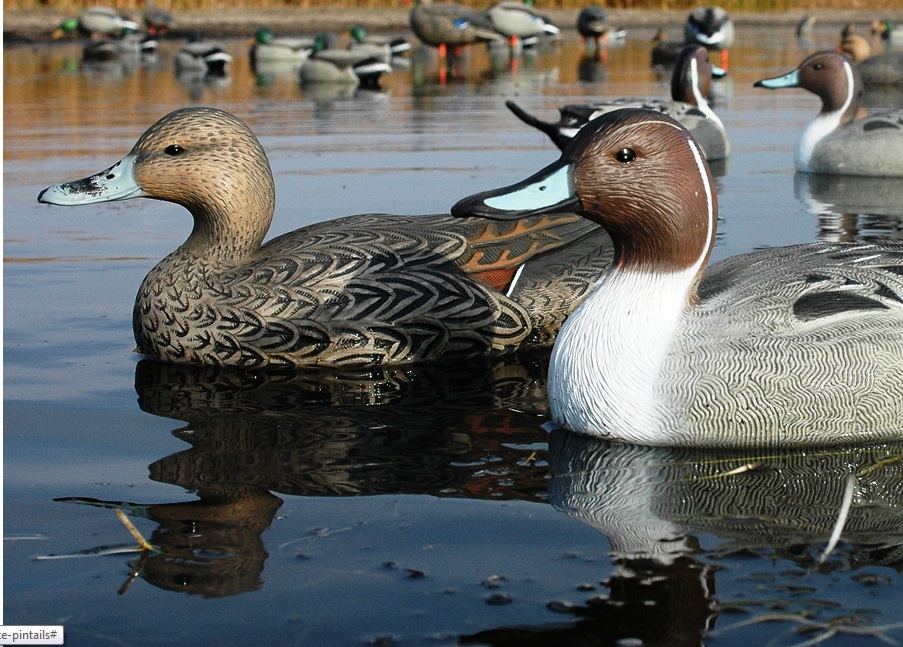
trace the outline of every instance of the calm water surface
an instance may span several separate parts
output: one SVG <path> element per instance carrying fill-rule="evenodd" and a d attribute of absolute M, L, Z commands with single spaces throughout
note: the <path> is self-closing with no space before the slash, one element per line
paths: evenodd
<path fill-rule="evenodd" d="M 163 366 L 134 355 L 130 317 L 134 295 L 144 274 L 188 235 L 191 221 L 181 207 L 145 200 L 69 209 L 36 204 L 40 188 L 101 170 L 122 157 L 145 128 L 171 109 L 192 104 L 216 105 L 240 116 L 259 134 L 274 167 L 278 196 L 273 235 L 318 221 L 358 212 L 437 213 L 470 193 L 519 180 L 558 157 L 547 138 L 521 124 L 503 106 L 508 97 L 550 119 L 559 103 L 623 96 L 664 96 L 668 77 L 648 67 L 650 33 L 638 30 L 601 62 L 586 62 L 573 32 L 562 45 L 511 62 L 474 51 L 443 79 L 433 52 L 420 52 L 383 82 L 383 92 L 302 90 L 291 75 L 256 78 L 248 68 L 244 42 L 227 41 L 237 60 L 229 82 L 202 86 L 179 82 L 171 70 L 175 43 L 167 43 L 158 62 L 127 70 L 79 70 L 77 45 L 4 48 L 4 512 L 4 619 L 7 624 L 64 624 L 68 645 L 191 644 L 476 644 L 499 645 L 606 644 L 628 638 L 651 644 L 815 644 L 876 644 L 903 640 L 903 474 L 901 445 L 800 453 L 653 451 L 545 432 L 545 356 L 363 373 L 248 374 Z M 802 91 L 768 92 L 751 88 L 754 80 L 793 68 L 813 46 L 746 27 L 731 55 L 731 74 L 714 88 L 714 103 L 731 136 L 733 154 L 716 178 L 721 202 L 715 259 L 760 248 L 816 240 L 900 239 L 901 183 L 793 177 L 792 150 L 802 127 L 818 111 L 818 99 Z M 160 551 L 140 556 L 114 510 L 123 510 Z M 847 487 L 854 495 L 839 543 L 826 551 Z M 815 45 L 832 47 L 837 29 L 826 25 Z M 878 95 L 872 105 L 894 105 L 899 97 Z"/>

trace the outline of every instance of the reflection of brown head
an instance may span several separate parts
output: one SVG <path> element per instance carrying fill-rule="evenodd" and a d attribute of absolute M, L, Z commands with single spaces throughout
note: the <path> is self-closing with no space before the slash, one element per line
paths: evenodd
<path fill-rule="evenodd" d="M 260 578 L 267 555 L 260 535 L 268 526 L 283 501 L 266 491 L 255 488 L 206 488 L 199 492 L 200 500 L 192 502 L 154 505 L 148 507 L 148 517 L 160 524 L 150 540 L 161 552 L 150 555 L 144 562 L 141 574 L 146 581 L 164 590 L 178 591 L 210 597 L 223 597 L 258 589 L 262 583 Z"/>

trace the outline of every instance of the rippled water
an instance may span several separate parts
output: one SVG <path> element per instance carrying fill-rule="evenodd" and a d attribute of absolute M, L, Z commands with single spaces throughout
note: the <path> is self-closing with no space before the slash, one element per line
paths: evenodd
<path fill-rule="evenodd" d="M 69 645 L 148 644 L 185 640 L 200 644 L 492 644 L 602 644 L 633 637 L 651 644 L 796 644 L 838 631 L 837 642 L 901 640 L 901 445 L 842 451 L 776 454 L 658 451 L 621 447 L 545 432 L 545 356 L 514 358 L 499 363 L 292 375 L 246 374 L 158 365 L 132 353 L 131 306 L 143 274 L 186 237 L 191 221 L 180 207 L 146 200 L 68 209 L 36 204 L 42 187 L 95 172 L 118 160 L 147 126 L 171 109 L 192 103 L 217 105 L 242 117 L 260 135 L 275 171 L 278 200 L 272 235 L 318 221 L 357 212 L 438 213 L 470 193 L 519 180 L 558 157 L 546 137 L 523 126 L 503 106 L 508 97 L 549 118 L 563 102 L 667 94 L 667 75 L 648 67 L 650 32 L 635 30 L 624 46 L 588 63 L 576 38 L 512 61 L 473 50 L 459 69 L 441 73 L 433 51 L 416 52 L 408 66 L 383 79 L 383 92 L 318 92 L 300 88 L 292 75 L 255 78 L 248 68 L 244 41 L 227 41 L 237 63 L 228 83 L 204 86 L 179 83 L 172 71 L 173 43 L 166 43 L 158 62 L 127 70 L 80 70 L 75 44 L 4 49 L 4 438 L 5 578 L 4 619 L 7 624 L 64 624 Z M 802 91 L 770 92 L 752 89 L 752 81 L 794 67 L 812 46 L 747 26 L 731 53 L 730 76 L 716 85 L 714 103 L 731 136 L 732 157 L 717 173 L 721 217 L 714 259 L 755 249 L 820 239 L 900 239 L 900 182 L 793 177 L 792 150 L 802 126 L 817 112 L 818 99 Z M 161 552 L 97 555 L 105 549 L 135 546 L 113 509 L 122 509 Z M 841 542 L 823 556 L 852 473 L 856 492 Z M 833 46 L 836 29 L 825 25 L 815 45 Z M 871 97 L 877 106 L 895 104 L 894 95 Z"/>

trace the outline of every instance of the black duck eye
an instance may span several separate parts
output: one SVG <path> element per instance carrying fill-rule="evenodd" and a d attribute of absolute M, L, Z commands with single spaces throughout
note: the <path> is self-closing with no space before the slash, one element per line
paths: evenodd
<path fill-rule="evenodd" d="M 823 64 L 819 63 L 817 63 L 813 65 L 813 69 L 817 71 L 821 70 L 823 68 Z"/>
<path fill-rule="evenodd" d="M 616 153 L 615 157 L 618 161 L 622 163 L 627 164 L 635 160 L 636 154 L 634 150 L 629 148 L 624 148 Z"/>
<path fill-rule="evenodd" d="M 184 148 L 176 144 L 165 147 L 164 152 L 168 155 L 175 156 L 179 155 L 184 152 Z"/>

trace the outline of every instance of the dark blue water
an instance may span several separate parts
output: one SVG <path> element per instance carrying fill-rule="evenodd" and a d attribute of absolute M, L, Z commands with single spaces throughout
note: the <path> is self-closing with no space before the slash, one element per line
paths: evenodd
<path fill-rule="evenodd" d="M 186 87 L 173 76 L 170 43 L 157 64 L 126 71 L 79 71 L 77 46 L 6 47 L 4 58 L 4 623 L 63 624 L 69 645 L 174 644 L 475 644 L 498 645 L 599 644 L 872 644 L 903 640 L 902 445 L 784 454 L 655 451 L 613 446 L 545 431 L 545 356 L 352 373 L 254 374 L 180 368 L 148 362 L 132 352 L 131 305 L 143 275 L 188 235 L 189 219 L 181 207 L 143 200 L 68 209 L 36 204 L 42 187 L 95 172 L 118 160 L 147 126 L 173 108 L 194 103 L 217 105 L 243 117 L 259 135 L 274 167 L 278 199 L 273 235 L 318 221 L 359 212 L 439 213 L 467 194 L 520 180 L 558 156 L 544 136 L 521 125 L 502 105 L 509 97 L 550 119 L 559 103 L 628 95 L 659 96 L 668 93 L 666 78 L 648 67 L 649 34 L 638 30 L 604 62 L 586 66 L 577 37 L 512 63 L 475 52 L 443 84 L 431 52 L 385 78 L 384 91 L 325 96 L 301 89 L 291 76 L 257 80 L 247 67 L 243 41 L 226 43 L 237 59 L 231 80 L 219 86 Z M 740 29 L 729 77 L 715 88 L 715 105 L 730 133 L 733 154 L 719 175 L 720 215 L 715 259 L 750 250 L 819 239 L 899 239 L 902 209 L 898 182 L 819 182 L 793 176 L 792 150 L 800 130 L 818 109 L 818 99 L 802 91 L 771 93 L 752 89 L 752 81 L 794 67 L 809 48 L 793 39 L 790 26 L 779 37 L 754 27 Z M 122 509 L 159 552 L 141 553 L 114 510 Z M 847 487 L 855 493 L 839 541 L 827 551 Z M 836 31 L 825 25 L 816 43 L 831 47 Z"/>

